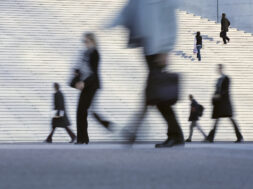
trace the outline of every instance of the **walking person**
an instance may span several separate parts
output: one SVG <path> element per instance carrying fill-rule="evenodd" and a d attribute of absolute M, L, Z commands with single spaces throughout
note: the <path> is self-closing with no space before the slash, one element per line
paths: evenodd
<path fill-rule="evenodd" d="M 97 43 L 96 38 L 94 33 L 84 33 L 84 43 L 87 49 L 84 53 L 82 61 L 79 64 L 77 69 L 75 69 L 75 76 L 73 80 L 75 83 L 71 82 L 71 86 L 75 86 L 75 88 L 80 90 L 81 92 L 79 99 L 77 111 L 77 144 L 89 144 L 88 127 L 88 111 L 99 88 L 100 88 L 99 69 L 100 56 L 97 47 Z M 110 122 L 102 119 L 97 113 L 93 112 L 93 115 L 96 120 L 106 128 L 110 130 Z M 87 66 L 89 67 L 90 71 L 88 78 L 85 74 Z M 74 81 L 78 79 L 80 81 Z"/>
<path fill-rule="evenodd" d="M 65 107 L 64 98 L 64 97 L 61 91 L 60 90 L 60 86 L 58 83 L 54 83 L 55 94 L 54 95 L 54 106 L 55 114 L 53 118 L 52 119 L 52 129 L 50 133 L 45 142 L 50 143 L 52 143 L 52 138 L 56 128 L 64 128 L 70 137 L 71 139 L 70 143 L 72 143 L 75 141 L 76 137 L 74 133 L 69 129 L 70 124 Z"/>
<path fill-rule="evenodd" d="M 189 98 L 191 102 L 191 105 L 189 121 L 191 122 L 190 129 L 190 133 L 188 139 L 187 138 L 186 142 L 191 142 L 192 140 L 193 131 L 194 127 L 198 127 L 197 128 L 201 133 L 204 136 L 205 140 L 207 136 L 206 135 L 199 125 L 198 125 L 197 121 L 198 122 L 200 116 L 202 116 L 203 112 L 203 106 L 202 106 L 194 99 L 193 94 L 192 96 L 190 93 Z"/>
<path fill-rule="evenodd" d="M 218 66 L 218 72 L 220 75 L 220 77 L 217 82 L 216 86 L 216 90 L 212 100 L 213 104 L 213 111 L 212 118 L 215 119 L 215 123 L 213 128 L 210 132 L 207 138 L 207 141 L 212 142 L 214 141 L 215 134 L 220 117 L 221 118 L 229 118 L 234 128 L 236 135 L 237 139 L 236 142 L 238 143 L 243 141 L 243 137 L 239 130 L 238 126 L 233 118 L 233 112 L 230 97 L 229 87 L 230 85 L 230 78 L 226 75 L 224 73 L 224 67 L 221 63 Z"/>
<path fill-rule="evenodd" d="M 151 95 L 155 93 L 158 95 L 164 95 L 165 98 L 171 94 L 176 94 L 176 91 L 168 91 L 172 93 L 162 93 L 159 90 L 160 84 L 153 84 L 157 81 L 153 78 L 159 78 L 159 74 L 161 77 L 169 62 L 168 54 L 172 51 L 174 46 L 177 32 L 176 16 L 175 11 L 177 7 L 177 1 L 168 1 L 164 0 L 155 2 L 151 0 L 143 0 L 139 1 L 133 0 L 129 0 L 127 4 L 123 9 L 119 15 L 110 26 L 113 27 L 119 25 L 125 26 L 129 31 L 129 47 L 142 47 L 145 60 L 147 64 L 149 71 L 145 96 L 145 103 L 139 116 L 135 122 L 135 126 L 131 127 L 132 131 L 129 137 L 129 142 L 134 142 L 138 129 L 141 124 L 143 119 L 146 114 L 147 109 L 150 104 L 149 101 L 151 88 L 156 88 Z M 180 126 L 177 120 L 176 115 L 172 107 L 173 103 L 169 100 L 165 100 L 161 98 L 157 102 L 153 102 L 152 105 L 155 105 L 166 122 L 168 127 L 167 138 L 163 143 L 155 145 L 158 147 L 171 147 L 177 145 L 184 145 L 184 137 Z M 174 89 L 177 87 L 175 83 Z M 163 89 L 167 89 L 165 85 Z"/>
<path fill-rule="evenodd" d="M 201 61 L 201 54 L 200 50 L 202 49 L 202 37 L 199 31 L 198 31 L 195 37 L 196 42 L 196 46 L 197 54 L 198 61 Z"/>
<path fill-rule="evenodd" d="M 230 21 L 226 18 L 226 14 L 224 13 L 222 14 L 221 25 L 221 31 L 220 35 L 223 39 L 224 44 L 227 44 L 227 40 L 229 43 L 230 39 L 227 35 L 227 32 L 230 30 L 228 29 L 230 25 Z"/>

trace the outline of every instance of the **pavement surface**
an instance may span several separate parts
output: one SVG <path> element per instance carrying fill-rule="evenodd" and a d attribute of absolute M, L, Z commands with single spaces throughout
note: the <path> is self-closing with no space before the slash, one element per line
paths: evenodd
<path fill-rule="evenodd" d="M 153 144 L 141 144 L 135 145 L 131 148 L 125 145 L 115 144 L 99 144 L 81 145 L 59 144 L 0 144 L 0 189 L 43 189 L 47 188 L 58 189 L 91 189 L 95 188 L 110 189 L 217 189 L 253 189 L 253 144 L 243 144 L 221 143 L 207 144 L 193 143 L 188 144 L 184 147 L 176 147 L 168 149 L 155 149 Z"/>

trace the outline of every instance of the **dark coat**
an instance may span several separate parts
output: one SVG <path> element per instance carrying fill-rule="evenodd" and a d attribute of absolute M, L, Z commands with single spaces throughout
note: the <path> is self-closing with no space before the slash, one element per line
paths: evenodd
<path fill-rule="evenodd" d="M 59 91 L 54 94 L 54 110 L 56 110 L 56 115 L 54 116 L 60 116 L 60 111 L 64 111 L 64 113 L 63 117 L 59 118 L 53 118 L 52 122 L 52 126 L 55 128 L 56 127 L 65 127 L 70 125 L 70 124 L 67 114 L 66 109 L 65 111 L 64 97 L 61 91 Z"/>
<path fill-rule="evenodd" d="M 230 25 L 230 21 L 226 18 L 222 18 L 221 21 L 221 31 L 229 32 L 228 31 L 228 29 Z"/>
<path fill-rule="evenodd" d="M 229 88 L 230 80 L 228 76 L 225 75 L 218 79 L 216 86 L 216 89 L 215 94 L 217 94 L 221 96 L 218 100 L 213 100 L 213 111 L 212 118 L 215 119 L 223 117 L 232 117 L 233 115 L 232 107 L 230 99 Z"/>
<path fill-rule="evenodd" d="M 190 112 L 189 121 L 197 121 L 199 117 L 198 110 L 198 105 L 197 101 L 193 99 L 191 103 L 191 111 Z"/>
<path fill-rule="evenodd" d="M 99 53 L 97 50 L 98 49 L 92 49 L 94 50 L 90 51 L 88 57 L 89 55 L 88 62 L 89 66 L 91 70 L 91 73 L 89 77 L 84 80 L 85 84 L 86 85 L 84 86 L 89 88 L 92 84 L 92 88 L 100 88 L 100 87 L 99 70 L 98 70 L 100 58 Z M 87 56 L 86 54 L 85 56 Z"/>

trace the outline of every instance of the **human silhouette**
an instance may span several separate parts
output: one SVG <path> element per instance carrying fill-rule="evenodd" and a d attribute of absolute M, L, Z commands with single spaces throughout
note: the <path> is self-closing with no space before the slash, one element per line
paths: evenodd
<path fill-rule="evenodd" d="M 190 93 L 189 98 L 191 102 L 190 108 L 190 112 L 189 121 L 191 122 L 190 129 L 190 133 L 188 139 L 187 138 L 186 142 L 191 142 L 192 140 L 193 131 L 194 127 L 198 127 L 197 128 L 201 133 L 204 136 L 205 140 L 207 136 L 206 135 L 199 125 L 197 124 L 199 123 L 197 123 L 201 114 L 201 111 L 204 109 L 202 108 L 201 110 L 201 107 L 198 103 L 194 98 Z"/>
<path fill-rule="evenodd" d="M 243 137 L 239 130 L 238 126 L 233 118 L 233 111 L 230 98 L 230 88 L 229 90 L 230 84 L 230 78 L 226 75 L 224 73 L 224 67 L 221 63 L 218 66 L 218 73 L 220 74 L 220 78 L 218 80 L 216 85 L 216 89 L 212 100 L 213 104 L 213 111 L 212 118 L 215 119 L 215 123 L 213 128 L 210 132 L 207 138 L 207 141 L 212 142 L 214 141 L 214 139 L 218 123 L 220 118 L 229 118 L 234 128 L 236 135 L 237 139 L 238 140 L 234 141 L 238 143 L 243 141 Z"/>
<path fill-rule="evenodd" d="M 221 35 L 220 35 L 223 39 L 224 44 L 227 44 L 227 41 L 230 42 L 230 39 L 227 35 L 228 30 L 229 32 L 230 21 L 226 18 L 226 14 L 224 13 L 222 14 L 221 25 Z"/>
<path fill-rule="evenodd" d="M 45 141 L 45 142 L 50 143 L 52 143 L 52 138 L 56 128 L 64 128 L 68 134 L 71 138 L 70 144 L 71 143 L 73 143 L 75 141 L 76 137 L 74 133 L 69 129 L 70 123 L 67 114 L 66 107 L 65 109 L 64 97 L 61 91 L 60 90 L 60 86 L 58 83 L 54 83 L 54 87 L 55 91 L 54 96 L 54 106 L 55 114 L 53 118 L 52 119 L 52 129 L 49 135 Z"/>
<path fill-rule="evenodd" d="M 99 69 L 100 56 L 97 47 L 97 43 L 96 38 L 94 33 L 85 33 L 83 41 L 87 49 L 84 53 L 82 61 L 79 64 L 77 69 L 75 69 L 75 76 L 71 84 L 75 86 L 75 88 L 80 90 L 81 92 L 79 99 L 77 111 L 77 140 L 76 144 L 89 144 L 88 127 L 88 111 L 93 101 L 98 89 L 100 88 Z M 93 111 L 93 115 L 96 120 L 106 128 L 110 130 L 111 122 L 102 119 L 101 116 L 94 112 Z M 90 70 L 88 77 L 86 77 L 85 72 L 85 68 L 88 66 Z M 77 81 L 79 77 L 80 81 Z"/>
<path fill-rule="evenodd" d="M 133 125 L 123 134 L 128 136 L 128 141 L 132 143 L 136 139 L 136 134 L 141 123 L 146 114 L 147 108 L 151 105 L 149 102 L 150 97 L 155 94 L 161 99 L 157 98 L 157 102 L 152 101 L 152 105 L 156 106 L 158 110 L 166 122 L 168 127 L 167 138 L 164 142 L 155 145 L 158 147 L 171 147 L 177 145 L 184 145 L 184 137 L 180 126 L 177 120 L 176 115 L 172 107 L 173 103 L 171 102 L 175 100 L 177 86 L 176 81 L 176 77 L 171 77 L 175 82 L 171 81 L 171 91 L 169 91 L 169 86 L 165 83 L 171 80 L 165 80 L 163 84 L 156 84 L 156 78 L 164 79 L 163 76 L 167 77 L 168 75 L 164 73 L 169 62 L 168 54 L 173 50 L 177 33 L 176 26 L 176 16 L 175 11 L 177 7 L 177 1 L 153 1 L 147 0 L 143 1 L 129 0 L 126 5 L 110 26 L 113 27 L 119 25 L 125 26 L 129 31 L 129 40 L 128 47 L 143 47 L 143 52 L 149 71 L 146 88 L 145 97 L 145 102 L 139 115 L 135 115 L 136 120 L 135 120 Z M 170 94 L 175 94 L 174 99 L 169 100 Z M 153 93 L 148 89 L 154 88 Z M 167 93 L 162 92 L 163 88 Z M 168 97 L 166 100 L 166 93 Z"/>

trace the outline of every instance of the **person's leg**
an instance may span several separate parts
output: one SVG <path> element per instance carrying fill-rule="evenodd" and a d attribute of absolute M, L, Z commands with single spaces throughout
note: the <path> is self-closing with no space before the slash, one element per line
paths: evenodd
<path fill-rule="evenodd" d="M 200 62 L 201 60 L 201 52 L 200 51 L 201 47 L 199 46 L 197 46 L 197 57 Z"/>
<path fill-rule="evenodd" d="M 52 138 L 55 131 L 55 128 L 52 128 L 52 129 L 45 142 L 52 143 Z"/>
<path fill-rule="evenodd" d="M 219 120 L 220 119 L 216 119 L 215 122 L 213 129 L 212 129 L 206 139 L 210 142 L 213 142 L 215 135 L 217 127 Z"/>
<path fill-rule="evenodd" d="M 191 142 L 193 133 L 193 130 L 196 124 L 196 122 L 194 121 L 192 121 L 190 127 L 190 131 L 188 139 L 187 138 L 186 142 Z"/>
<path fill-rule="evenodd" d="M 71 143 L 74 142 L 74 141 L 76 137 L 75 135 L 69 127 L 64 127 L 66 131 L 71 138 Z"/>
<path fill-rule="evenodd" d="M 88 123 L 87 119 L 88 115 L 88 109 L 91 103 L 92 98 L 90 97 L 92 96 L 94 92 L 92 89 L 86 88 L 83 90 L 82 91 L 79 100 L 77 114 L 77 143 L 84 143 L 88 144 L 89 143 L 88 128 Z"/>
<path fill-rule="evenodd" d="M 168 133 L 167 131 L 168 140 L 172 139 L 179 143 L 183 143 L 184 141 L 183 133 L 180 127 L 176 118 L 176 116 L 172 108 L 168 104 L 164 103 L 157 105 L 158 110 L 159 110 L 163 117 L 166 121 L 168 126 Z"/>
<path fill-rule="evenodd" d="M 93 112 L 93 115 L 96 120 L 102 125 L 106 128 L 109 129 L 110 125 L 110 122 L 101 118 L 101 116 L 95 112 Z"/>
<path fill-rule="evenodd" d="M 196 125 L 197 128 L 205 138 L 206 140 L 207 136 L 201 128 L 197 122 Z"/>
<path fill-rule="evenodd" d="M 241 142 L 243 139 L 243 137 L 240 131 L 239 130 L 239 129 L 234 119 L 232 118 L 230 118 L 230 119 L 232 123 L 236 134 L 237 140 L 236 142 Z"/>

